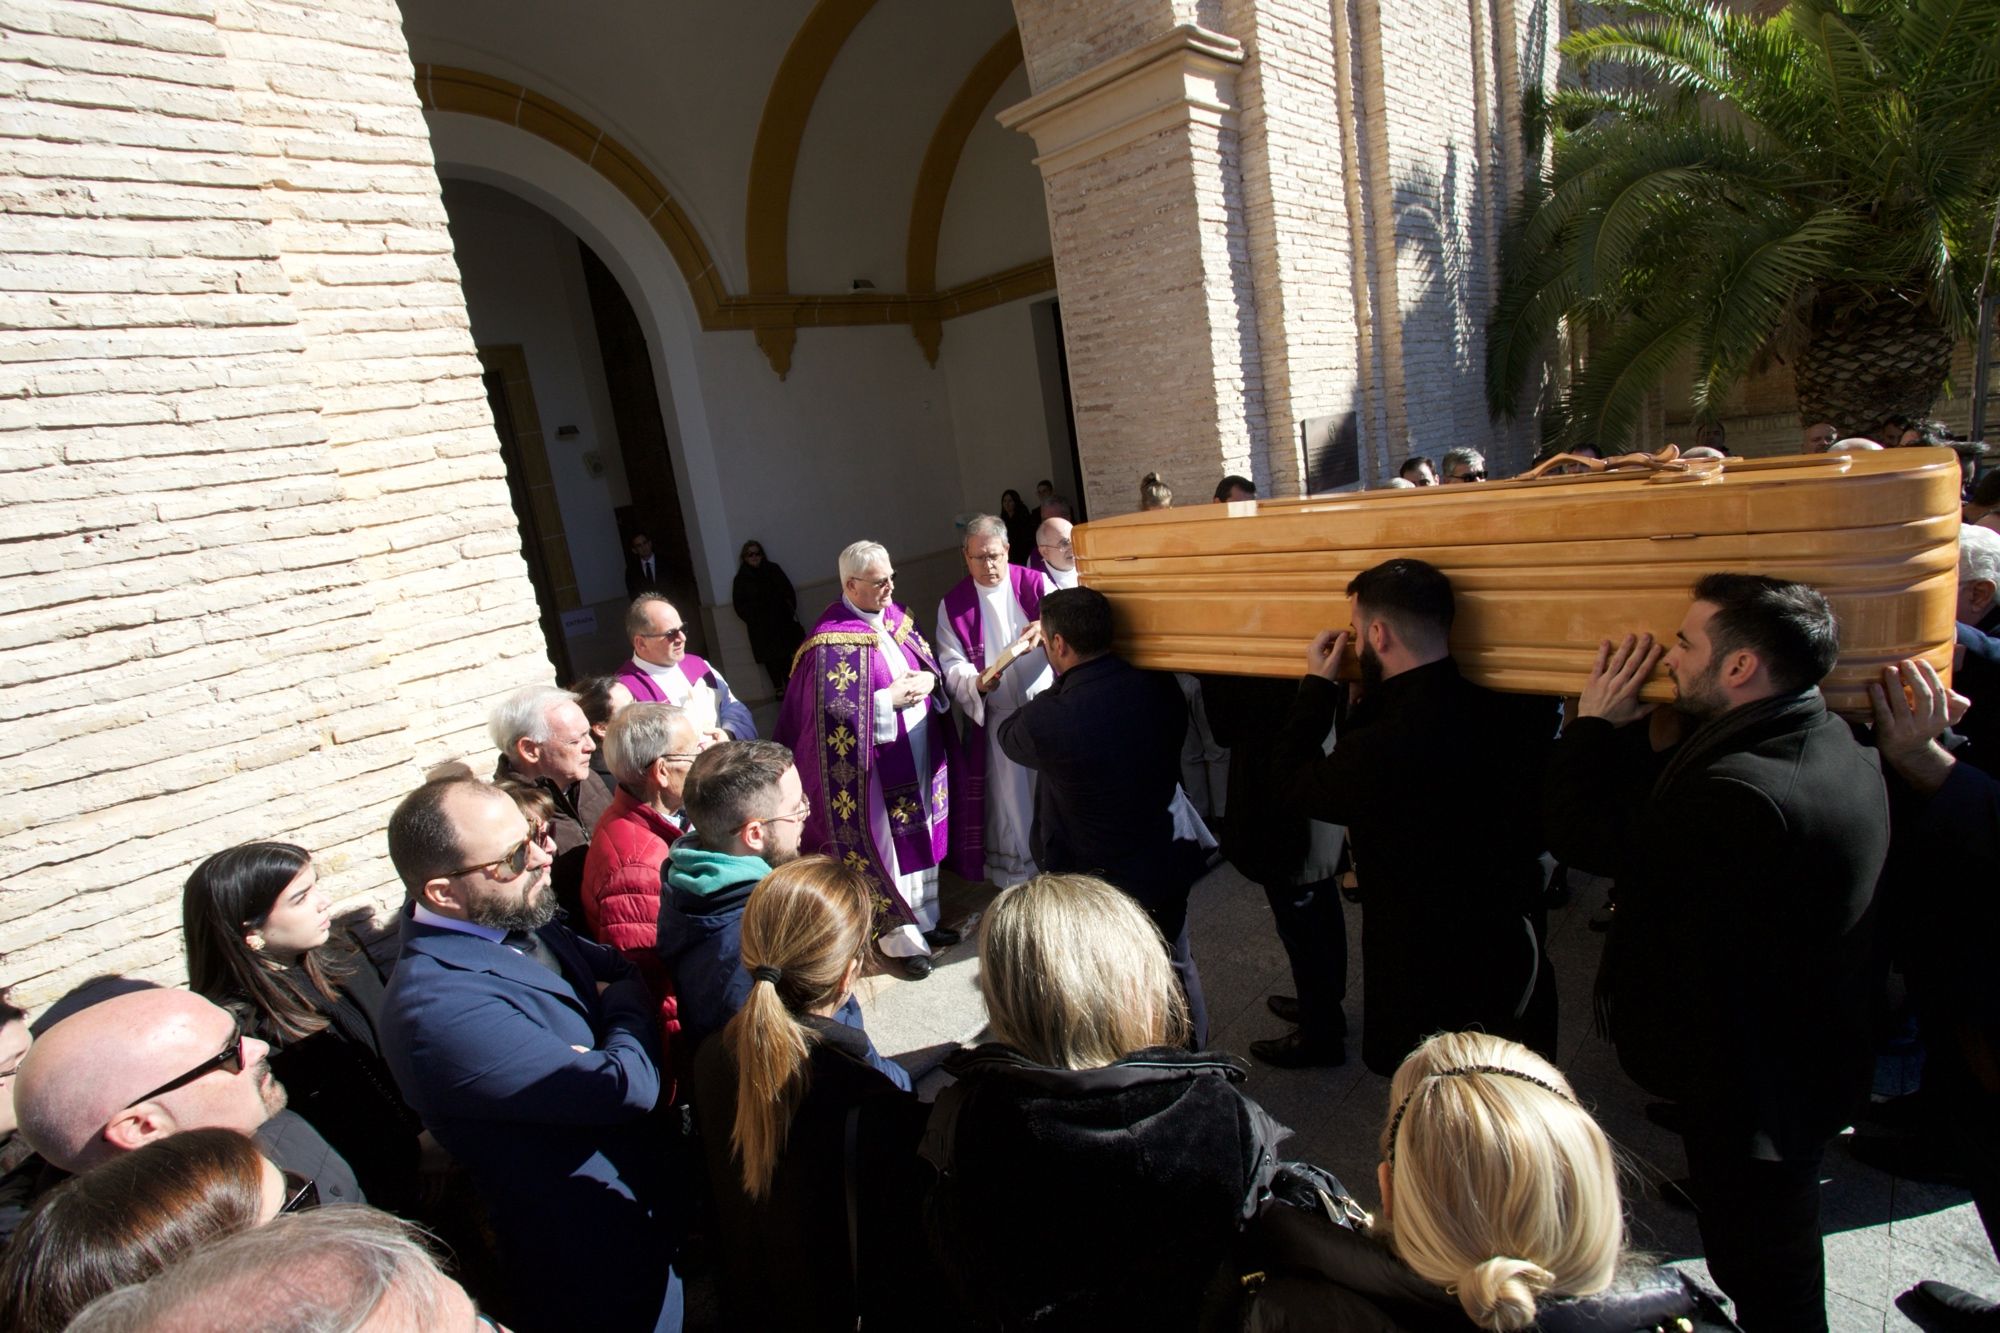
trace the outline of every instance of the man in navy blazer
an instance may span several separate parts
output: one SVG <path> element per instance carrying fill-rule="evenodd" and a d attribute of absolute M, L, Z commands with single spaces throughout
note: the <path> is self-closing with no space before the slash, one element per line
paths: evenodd
<path fill-rule="evenodd" d="M 677 1230 L 660 1129 L 647 1118 L 661 1094 L 656 1003 L 630 962 L 556 923 L 549 857 L 508 795 L 483 780 L 456 778 L 428 783 L 402 800 L 388 823 L 390 854 L 409 896 L 401 924 L 401 953 L 386 990 L 380 1023 L 383 1050 L 402 1091 L 444 1148 L 468 1168 L 481 1195 L 512 1281 L 511 1323 L 523 1333 L 563 1330 L 679 1330 L 681 1286 L 670 1267 Z"/>

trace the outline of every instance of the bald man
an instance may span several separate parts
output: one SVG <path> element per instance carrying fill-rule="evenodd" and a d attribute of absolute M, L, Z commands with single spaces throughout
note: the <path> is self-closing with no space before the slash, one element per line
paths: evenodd
<path fill-rule="evenodd" d="M 1029 567 L 1045 574 L 1056 588 L 1076 587 L 1078 580 L 1072 543 L 1073 525 L 1067 517 L 1049 517 L 1038 526 L 1036 537 L 1036 550 L 1027 563 Z"/>
<path fill-rule="evenodd" d="M 278 1166 L 315 1180 L 323 1201 L 365 1202 L 350 1168 L 302 1118 L 283 1110 L 287 1095 L 270 1070 L 267 1043 L 245 1035 L 234 1016 L 203 998 L 179 989 L 149 988 L 109 997 L 66 1017 L 39 1036 L 18 1069 L 13 1098 L 22 1137 L 47 1160 L 67 1172 L 80 1172 L 113 1156 L 189 1128 L 229 1128 L 253 1137 Z"/>

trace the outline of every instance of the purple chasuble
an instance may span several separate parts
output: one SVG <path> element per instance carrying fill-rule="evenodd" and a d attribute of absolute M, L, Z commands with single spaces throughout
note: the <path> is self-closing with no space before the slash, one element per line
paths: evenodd
<path fill-rule="evenodd" d="M 896 739 L 881 745 L 874 744 L 874 692 L 892 684 L 893 676 L 875 630 L 837 599 L 824 611 L 797 653 L 773 739 L 790 747 L 812 811 L 804 825 L 801 850 L 827 853 L 864 873 L 875 896 L 877 933 L 916 919 L 889 871 L 888 849 L 876 846 L 868 806 L 871 775 L 879 776 L 897 867 L 905 874 L 940 864 L 948 847 L 950 796 L 948 750 L 952 745 L 948 702 L 933 651 L 902 606 L 887 606 L 883 622 L 911 670 L 931 672 L 938 681 L 929 705 L 933 722 L 926 771 L 919 774 L 904 720 L 898 712 Z"/>
<path fill-rule="evenodd" d="M 984 810 L 987 755 L 983 727 L 966 716 L 964 740 L 960 750 L 951 814 L 950 869 L 973 883 L 984 879 Z M 948 591 L 944 599 L 945 618 L 975 669 L 983 672 L 987 666 L 979 588 L 970 575 Z M 1045 575 L 1024 566 L 1007 566 L 1016 602 L 1029 622 L 1038 620 Z"/>

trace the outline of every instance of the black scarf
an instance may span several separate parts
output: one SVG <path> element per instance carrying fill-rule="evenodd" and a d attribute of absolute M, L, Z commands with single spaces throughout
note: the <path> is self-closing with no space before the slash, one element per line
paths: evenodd
<path fill-rule="evenodd" d="M 1745 750 L 1764 737 L 1802 730 L 1818 721 L 1827 713 L 1823 697 L 1816 684 L 1797 691 L 1780 694 L 1734 708 L 1701 724 L 1674 752 L 1652 789 L 1652 799 L 1661 799 L 1682 774 L 1704 767 L 1724 755 Z"/>

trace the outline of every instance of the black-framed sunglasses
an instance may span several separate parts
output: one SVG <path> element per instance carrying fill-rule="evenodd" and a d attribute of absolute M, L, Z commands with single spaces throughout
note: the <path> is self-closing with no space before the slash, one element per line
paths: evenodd
<path fill-rule="evenodd" d="M 232 1035 L 227 1046 L 215 1055 L 175 1078 L 131 1100 L 122 1110 L 164 1095 L 218 1070 L 227 1072 L 233 1075 L 241 1073 L 246 1063 L 243 1051 L 244 1034 L 241 1019 L 234 1020 Z"/>
<path fill-rule="evenodd" d="M 635 637 L 644 639 L 661 638 L 673 641 L 686 640 L 686 631 L 684 627 L 676 627 L 668 630 L 641 634 Z"/>
<path fill-rule="evenodd" d="M 1450 479 L 1461 482 L 1483 482 L 1487 480 L 1488 473 L 1482 470 L 1466 472 Z"/>
<path fill-rule="evenodd" d="M 450 872 L 442 878 L 454 878 L 483 871 L 491 872 L 500 882 L 506 882 L 518 877 L 526 871 L 531 849 L 543 835 L 548 826 L 544 825 L 530 834 L 501 857 L 485 863 L 481 863 Z"/>
<path fill-rule="evenodd" d="M 316 1209 L 321 1205 L 322 1200 L 315 1179 L 281 1168 L 280 1172 L 285 1184 L 285 1200 L 279 1210 L 280 1215 Z"/>

